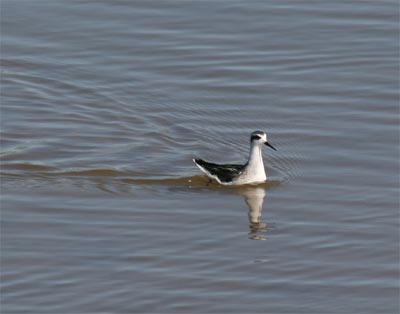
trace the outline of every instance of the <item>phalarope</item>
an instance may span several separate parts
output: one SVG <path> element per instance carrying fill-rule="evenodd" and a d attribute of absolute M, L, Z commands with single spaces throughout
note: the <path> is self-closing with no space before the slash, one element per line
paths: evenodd
<path fill-rule="evenodd" d="M 236 185 L 251 184 L 265 182 L 267 178 L 265 173 L 261 149 L 263 144 L 268 146 L 275 150 L 277 150 L 267 140 L 267 133 L 260 131 L 256 131 L 251 134 L 251 143 L 249 156 L 247 161 L 244 165 L 230 164 L 218 164 L 207 162 L 201 159 L 193 159 L 193 161 L 200 169 L 203 172 L 210 178 L 216 180 L 219 184 L 226 185 Z"/>

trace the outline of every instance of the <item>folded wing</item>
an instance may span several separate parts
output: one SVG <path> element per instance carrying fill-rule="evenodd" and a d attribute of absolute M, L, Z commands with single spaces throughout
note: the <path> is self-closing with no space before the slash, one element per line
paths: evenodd
<path fill-rule="evenodd" d="M 228 183 L 232 182 L 234 178 L 241 174 L 242 170 L 244 169 L 245 165 L 230 164 L 223 164 L 223 165 L 207 162 L 201 159 L 192 159 L 198 165 L 200 169 L 210 177 L 214 178 L 221 183 Z"/>

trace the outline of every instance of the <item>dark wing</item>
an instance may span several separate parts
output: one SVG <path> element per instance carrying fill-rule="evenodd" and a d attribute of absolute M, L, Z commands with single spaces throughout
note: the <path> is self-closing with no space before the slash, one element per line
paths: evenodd
<path fill-rule="evenodd" d="M 223 165 L 207 162 L 201 159 L 195 159 L 195 162 L 200 166 L 207 170 L 211 175 L 217 176 L 220 180 L 222 182 L 230 182 L 241 173 L 245 166 L 246 165 L 228 164 L 223 164 Z"/>

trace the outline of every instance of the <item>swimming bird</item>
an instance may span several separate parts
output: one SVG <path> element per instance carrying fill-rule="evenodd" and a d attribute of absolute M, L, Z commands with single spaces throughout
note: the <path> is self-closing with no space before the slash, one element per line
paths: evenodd
<path fill-rule="evenodd" d="M 255 131 L 251 133 L 250 143 L 251 141 L 249 157 L 247 161 L 244 165 L 232 164 L 218 164 L 207 162 L 201 159 L 193 159 L 193 161 L 200 169 L 203 172 L 210 178 L 216 180 L 219 184 L 226 185 L 238 185 L 260 183 L 265 182 L 267 178 L 265 173 L 261 149 L 263 144 L 268 146 L 274 150 L 277 150 L 267 141 L 267 133 L 260 131 Z"/>

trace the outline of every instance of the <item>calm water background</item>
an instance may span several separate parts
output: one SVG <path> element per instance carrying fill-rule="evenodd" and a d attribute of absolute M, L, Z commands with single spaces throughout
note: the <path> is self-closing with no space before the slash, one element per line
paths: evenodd
<path fill-rule="evenodd" d="M 2 1 L 1 6 L 1 197 L 1 313 L 155 313 L 396 313 L 399 309 L 399 127 L 398 1 L 197 1 Z M 235 189 L 209 185 L 191 161 L 194 156 L 217 162 L 245 162 L 250 133 L 258 129 L 269 132 L 269 140 L 279 151 L 263 150 L 270 185 Z"/>

